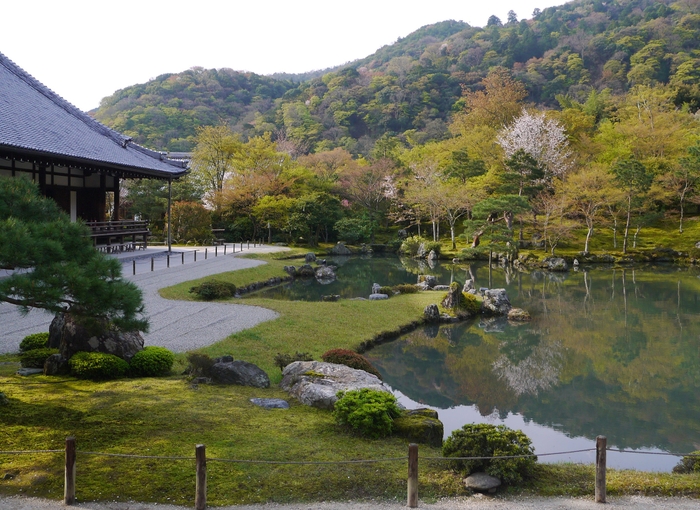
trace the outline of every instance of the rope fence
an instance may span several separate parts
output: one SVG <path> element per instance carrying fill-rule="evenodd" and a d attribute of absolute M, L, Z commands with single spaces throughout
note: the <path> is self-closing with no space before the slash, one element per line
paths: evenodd
<path fill-rule="evenodd" d="M 64 449 L 28 450 L 19 450 L 0 451 L 0 455 L 11 455 L 65 453 L 64 505 L 71 505 L 75 504 L 77 454 L 94 456 L 173 461 L 196 461 L 196 471 L 195 510 L 206 510 L 206 462 L 213 462 L 270 465 L 339 465 L 372 464 L 408 461 L 407 495 L 407 506 L 415 509 L 418 505 L 418 444 L 409 444 L 408 457 L 395 457 L 375 459 L 365 459 L 330 461 L 273 461 L 206 457 L 204 444 L 195 445 L 195 456 L 169 456 L 141 455 L 83 451 L 76 449 L 76 441 L 74 437 L 67 437 Z M 667 452 L 654 452 L 608 448 L 606 436 L 597 436 L 595 448 L 527 455 L 465 457 L 423 457 L 422 460 L 445 462 L 477 460 L 495 460 L 540 457 L 590 452 L 596 451 L 595 494 L 595 502 L 606 503 L 606 452 L 689 457 L 700 457 L 700 454 L 683 454 Z"/>

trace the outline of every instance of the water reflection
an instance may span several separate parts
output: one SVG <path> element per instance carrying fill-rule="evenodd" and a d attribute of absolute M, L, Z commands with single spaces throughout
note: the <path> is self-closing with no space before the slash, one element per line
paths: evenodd
<path fill-rule="evenodd" d="M 340 294 L 344 299 L 368 295 L 373 283 L 388 285 L 416 282 L 417 274 L 433 274 L 441 284 L 470 279 L 479 287 L 506 288 L 513 305 L 528 310 L 534 319 L 528 324 L 512 324 L 503 319 L 483 318 L 467 323 L 428 326 L 366 353 L 407 407 L 427 406 L 438 410 L 447 434 L 468 422 L 499 422 L 521 429 L 531 437 L 538 453 L 591 448 L 597 435 L 607 435 L 610 447 L 686 453 L 700 448 L 700 281 L 695 270 L 681 270 L 672 267 L 628 268 L 600 267 L 562 273 L 535 271 L 524 273 L 485 264 L 429 266 L 426 262 L 384 257 L 332 259 L 339 266 L 338 281 L 323 287 L 313 280 L 264 291 L 269 298 L 320 300 L 323 294 Z M 610 466 L 669 471 L 678 459 L 671 457 L 614 454 L 608 453 Z M 592 453 L 541 458 L 545 461 L 573 460 L 590 462 Z"/>
<path fill-rule="evenodd" d="M 700 282 L 694 272 L 654 268 L 650 269 L 602 269 L 559 274 L 537 273 L 512 275 L 492 270 L 493 286 L 505 286 L 514 305 L 527 309 L 533 315 L 532 323 L 516 325 L 502 320 L 480 319 L 470 323 L 420 329 L 390 344 L 381 345 L 366 354 L 395 389 L 413 406 L 424 405 L 437 409 L 446 425 L 446 434 L 470 421 L 520 421 L 548 429 L 535 444 L 539 452 L 553 451 L 554 443 L 568 449 L 589 448 L 598 434 L 606 435 L 612 447 L 658 451 L 687 452 L 700 448 L 700 306 L 698 299 Z M 612 466 L 669 471 L 678 459 L 631 455 L 609 456 Z M 471 267 L 472 276 L 483 283 L 485 267 Z M 574 460 L 587 460 L 583 453 Z"/>

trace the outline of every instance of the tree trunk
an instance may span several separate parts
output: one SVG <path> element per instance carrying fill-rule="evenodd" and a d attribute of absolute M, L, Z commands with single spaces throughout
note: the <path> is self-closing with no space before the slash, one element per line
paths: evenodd
<path fill-rule="evenodd" d="M 452 244 L 452 249 L 455 250 L 456 248 L 455 236 L 455 232 L 454 225 L 450 225 L 451 240 Z"/>
<path fill-rule="evenodd" d="M 631 213 L 631 195 L 628 195 L 628 203 L 626 223 L 623 241 L 623 254 L 626 254 L 627 252 L 628 235 L 630 223 Z"/>
<path fill-rule="evenodd" d="M 585 242 L 584 253 L 587 254 L 589 253 L 589 241 L 592 235 L 593 231 L 593 226 L 589 224 Z"/>

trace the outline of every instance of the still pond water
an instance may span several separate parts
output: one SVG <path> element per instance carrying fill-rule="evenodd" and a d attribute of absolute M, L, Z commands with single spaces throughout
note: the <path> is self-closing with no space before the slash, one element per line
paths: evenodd
<path fill-rule="evenodd" d="M 320 300 L 321 295 L 338 294 L 345 298 L 369 295 L 372 284 L 415 283 L 417 274 L 434 274 L 442 284 L 474 277 L 477 287 L 506 288 L 513 305 L 528 310 L 534 319 L 530 323 L 515 325 L 503 320 L 479 319 L 453 325 L 425 327 L 365 353 L 406 408 L 429 407 L 437 410 L 445 426 L 445 435 L 467 423 L 486 422 L 523 430 L 532 440 L 538 454 L 594 448 L 596 435 L 605 435 L 612 449 L 686 453 L 700 448 L 700 280 L 697 270 L 671 267 L 619 268 L 584 268 L 564 274 L 490 272 L 486 265 L 457 266 L 445 265 L 429 266 L 395 258 L 370 257 L 329 260 L 338 266 L 338 281 L 324 286 L 314 281 L 300 282 L 264 291 L 268 297 L 302 300 Z M 670 471 L 680 458 L 673 456 L 609 452 L 608 466 L 653 471 Z M 593 451 L 540 457 L 541 462 L 595 462 Z"/>

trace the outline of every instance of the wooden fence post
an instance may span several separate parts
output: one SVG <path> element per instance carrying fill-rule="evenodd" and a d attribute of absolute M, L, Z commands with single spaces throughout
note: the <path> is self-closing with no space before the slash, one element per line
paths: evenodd
<path fill-rule="evenodd" d="M 247 248 L 250 249 L 250 241 L 248 241 L 247 244 Z"/>
<path fill-rule="evenodd" d="M 205 248 L 205 260 L 207 259 L 208 253 L 208 248 Z"/>
<path fill-rule="evenodd" d="M 136 273 L 136 260 L 133 260 L 132 263 L 133 270 L 132 273 L 134 276 Z"/>
<path fill-rule="evenodd" d="M 151 270 L 153 273 L 154 269 L 154 259 L 152 256 L 151 261 Z"/>
<path fill-rule="evenodd" d="M 597 436 L 596 441 L 596 464 L 595 487 L 595 503 L 606 503 L 606 454 L 607 440 L 605 436 Z"/>
<path fill-rule="evenodd" d="M 197 258 L 197 251 L 195 248 L 194 253 L 194 262 L 196 262 Z"/>
<path fill-rule="evenodd" d="M 76 446 L 75 437 L 71 436 L 71 437 L 66 438 L 65 449 L 65 470 L 64 493 L 64 504 L 69 506 L 75 504 L 75 488 L 76 466 Z"/>
<path fill-rule="evenodd" d="M 181 264 L 184 265 L 185 259 L 185 255 L 184 250 L 181 254 Z"/>
<path fill-rule="evenodd" d="M 195 506 L 195 510 L 206 510 L 206 495 L 207 489 L 206 485 L 207 481 L 206 472 L 206 458 L 205 445 L 199 443 L 196 447 L 196 487 Z"/>
<path fill-rule="evenodd" d="M 224 255 L 226 255 L 227 247 L 227 246 L 224 242 Z"/>
<path fill-rule="evenodd" d="M 219 245 L 215 246 L 215 257 L 218 257 L 218 246 Z"/>
<path fill-rule="evenodd" d="M 407 506 L 411 508 L 418 508 L 418 445 L 413 443 L 409 444 L 408 463 L 407 499 Z"/>
<path fill-rule="evenodd" d="M 170 254 L 168 254 L 167 257 L 167 268 L 171 267 L 170 266 Z"/>

